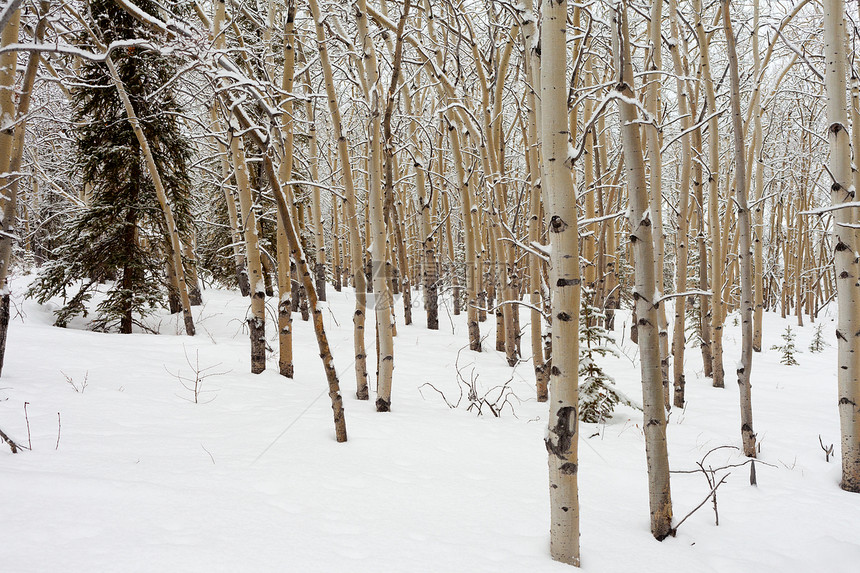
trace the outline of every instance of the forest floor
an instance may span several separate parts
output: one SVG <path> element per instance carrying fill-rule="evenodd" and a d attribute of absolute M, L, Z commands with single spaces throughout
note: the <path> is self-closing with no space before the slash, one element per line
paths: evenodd
<path fill-rule="evenodd" d="M 66 329 L 52 327 L 55 304 L 39 305 L 22 297 L 31 276 L 13 279 L 13 308 L 0 391 L 0 429 L 31 450 L 15 454 L 0 443 L 0 569 L 4 572 L 282 572 L 535 572 L 572 570 L 550 560 L 547 460 L 543 443 L 548 405 L 535 402 L 531 362 L 509 369 L 503 354 L 494 351 L 494 318 L 481 324 L 485 353 L 468 351 L 464 316 L 450 316 L 450 306 L 440 307 L 440 331 L 427 331 L 422 308 L 414 309 L 415 325 L 404 326 L 399 298 L 392 413 L 376 414 L 373 401 L 356 401 L 352 355 L 352 294 L 329 289 L 323 312 L 341 382 L 350 441 L 336 443 L 326 385 L 311 325 L 294 314 L 295 380 L 279 377 L 275 352 L 262 375 L 249 374 L 248 302 L 233 291 L 208 289 L 195 313 L 198 336 L 182 336 L 179 319 L 162 311 L 146 321 L 161 334 L 95 334 L 78 318 Z M 717 493 L 718 527 L 710 500 L 683 523 L 675 537 L 658 543 L 650 535 L 642 413 L 623 406 L 605 423 L 580 425 L 580 478 L 582 570 L 586 572 L 858 572 L 860 560 L 860 496 L 841 491 L 833 313 L 819 318 L 828 346 L 819 354 L 807 349 L 817 327 L 766 314 L 763 351 L 754 356 L 752 375 L 755 428 L 761 446 L 755 487 L 750 485 L 750 464 L 741 465 L 738 396 L 734 367 L 739 357 L 740 329 L 729 315 L 725 335 L 726 389 L 714 389 L 703 376 L 700 350 L 690 347 L 687 356 L 687 408 L 672 410 L 668 427 L 670 465 L 679 472 L 714 467 L 716 479 L 729 475 Z M 627 395 L 640 398 L 637 351 L 626 334 L 630 319 L 619 313 L 616 335 L 622 355 L 602 363 Z M 675 524 L 705 499 L 711 489 L 702 471 L 672 475 Z M 782 366 L 776 346 L 789 323 L 797 334 L 798 366 Z M 462 385 L 473 381 L 479 395 L 504 406 L 498 418 L 485 406 L 480 417 L 465 393 L 455 409 Z M 270 299 L 267 330 L 272 348 L 278 348 Z M 198 372 L 203 379 L 198 404 L 188 386 Z M 368 321 L 366 343 L 373 356 L 373 321 Z M 836 450 L 828 463 L 819 440 Z M 529 356 L 528 328 L 522 349 Z"/>

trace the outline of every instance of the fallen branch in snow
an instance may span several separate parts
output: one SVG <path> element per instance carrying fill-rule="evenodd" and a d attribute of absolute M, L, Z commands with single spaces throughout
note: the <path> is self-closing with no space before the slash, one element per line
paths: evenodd
<path fill-rule="evenodd" d="M 13 454 L 17 453 L 21 448 L 17 443 L 1 430 L 0 431 L 0 437 L 10 448 Z"/>

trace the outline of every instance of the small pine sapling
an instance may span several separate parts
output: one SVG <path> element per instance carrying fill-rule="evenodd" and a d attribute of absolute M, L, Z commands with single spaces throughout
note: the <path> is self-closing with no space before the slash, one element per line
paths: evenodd
<path fill-rule="evenodd" d="M 824 339 L 822 331 L 823 325 L 819 323 L 815 330 L 814 335 L 809 347 L 809 351 L 813 353 L 818 353 L 823 352 L 824 348 L 828 345 Z"/>
<path fill-rule="evenodd" d="M 612 335 L 600 324 L 604 317 L 603 312 L 591 304 L 595 292 L 590 289 L 583 289 L 581 300 L 580 321 L 579 398 L 580 421 L 591 423 L 600 422 L 610 417 L 616 405 L 621 403 L 637 409 L 642 409 L 615 387 L 614 381 L 597 362 L 598 357 L 603 358 L 609 355 L 619 357 L 618 352 L 614 349 L 615 341 Z"/>
<path fill-rule="evenodd" d="M 780 363 L 784 365 L 798 365 L 795 355 L 798 351 L 795 345 L 795 333 L 791 330 L 791 326 L 788 325 L 785 332 L 780 336 L 784 340 L 784 345 L 775 345 L 770 348 L 773 350 L 779 350 L 782 354 Z"/>

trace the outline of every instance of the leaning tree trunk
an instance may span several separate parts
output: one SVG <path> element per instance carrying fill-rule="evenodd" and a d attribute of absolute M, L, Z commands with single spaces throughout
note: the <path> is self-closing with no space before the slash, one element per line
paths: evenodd
<path fill-rule="evenodd" d="M 549 385 L 550 402 L 549 429 L 545 441 L 548 454 L 550 482 L 551 525 L 550 537 L 552 559 L 576 566 L 580 565 L 578 479 L 578 394 L 580 277 L 576 202 L 568 155 L 570 137 L 567 122 L 567 87 L 564 75 L 558 71 L 567 69 L 566 44 L 567 1 L 544 0 L 542 7 L 541 40 L 542 49 L 541 90 L 542 111 L 541 121 L 544 186 L 550 199 L 547 209 L 552 250 L 552 331 L 554 352 Z"/>
<path fill-rule="evenodd" d="M 623 154 L 626 169 L 629 198 L 628 214 L 631 232 L 630 237 L 635 260 L 634 276 L 635 284 L 633 295 L 636 310 L 643 394 L 644 427 L 648 473 L 651 532 L 660 541 L 672 533 L 672 512 L 666 432 L 666 420 L 664 407 L 658 331 L 657 295 L 651 222 L 648 211 L 649 206 L 637 111 L 633 69 L 629 46 L 629 34 L 624 7 L 617 10 L 613 17 L 613 49 L 616 67 L 620 76 L 615 88 L 618 92 Z"/>
<path fill-rule="evenodd" d="M 292 213 L 287 203 L 272 156 L 274 151 L 270 146 L 270 141 L 262 136 L 245 111 L 238 103 L 229 100 L 229 94 L 225 94 L 227 107 L 235 110 L 235 117 L 247 137 L 251 138 L 262 152 L 263 166 L 271 184 L 278 213 L 284 223 L 284 231 L 287 237 L 291 251 L 294 255 L 300 282 L 306 291 L 319 352 L 326 375 L 333 414 L 337 442 L 347 442 L 347 433 L 342 398 L 340 394 L 339 381 L 324 326 L 322 314 L 316 294 L 313 277 L 302 247 Z"/>
<path fill-rule="evenodd" d="M 363 268 L 364 258 L 363 254 L 364 250 L 358 227 L 357 207 L 349 148 L 349 142 L 343 132 L 343 124 L 338 103 L 330 59 L 326 43 L 325 29 L 317 0 L 309 0 L 308 5 L 314 19 L 315 25 L 317 45 L 324 77 L 333 136 L 336 141 L 344 186 L 346 214 L 344 224 L 349 230 L 349 236 L 351 268 L 356 301 L 353 319 L 356 385 L 356 397 L 366 401 L 369 397 L 367 383 L 366 352 L 364 335 L 366 315 L 366 302 L 367 284 Z"/>
<path fill-rule="evenodd" d="M 830 145 L 830 172 L 833 178 L 831 189 L 832 204 L 838 209 L 834 212 L 835 265 L 838 307 L 837 333 L 838 351 L 838 406 L 841 430 L 842 472 L 841 486 L 844 490 L 860 493 L 860 352 L 856 351 L 860 343 L 860 287 L 858 283 L 860 267 L 855 254 L 860 250 L 856 221 L 851 215 L 852 209 L 838 206 L 851 202 L 855 197 L 852 182 L 852 169 L 848 126 L 846 72 L 847 59 L 845 51 L 844 5 L 842 0 L 824 0 L 824 46 L 826 67 L 825 82 L 827 97 L 828 138 Z"/>
<path fill-rule="evenodd" d="M 723 0 L 722 6 L 724 30 L 726 35 L 730 74 L 732 119 L 735 153 L 735 179 L 738 233 L 738 253 L 740 272 L 741 294 L 741 328 L 742 332 L 741 359 L 737 371 L 740 392 L 741 432 L 744 454 L 749 457 L 756 458 L 756 439 L 753 427 L 751 392 L 751 373 L 753 349 L 753 303 L 751 231 L 751 224 L 747 193 L 746 160 L 744 149 L 743 123 L 741 115 L 738 63 L 734 36 L 732 31 L 729 0 Z"/>
<path fill-rule="evenodd" d="M 290 211 L 285 200 L 269 150 L 263 149 L 263 160 L 266 171 L 271 180 L 276 201 L 277 210 L 284 223 L 284 229 L 294 255 L 301 283 L 304 287 L 311 313 L 320 356 L 322 360 L 327 379 L 337 442 L 347 442 L 347 436 L 345 416 L 338 378 L 324 326 L 322 314 L 316 292 L 313 278 L 296 229 L 293 223 Z M 258 142 L 262 149 L 262 142 Z"/>
<path fill-rule="evenodd" d="M 182 262 L 182 247 L 178 228 L 172 213 L 163 184 L 148 143 L 139 122 L 132 104 L 127 94 L 111 58 L 107 56 L 105 61 L 114 84 L 122 101 L 129 121 L 145 159 L 149 173 L 154 185 L 157 197 L 163 213 L 172 250 L 172 261 L 179 291 L 186 333 L 189 336 L 193 336 L 195 332 L 189 295 Z"/>

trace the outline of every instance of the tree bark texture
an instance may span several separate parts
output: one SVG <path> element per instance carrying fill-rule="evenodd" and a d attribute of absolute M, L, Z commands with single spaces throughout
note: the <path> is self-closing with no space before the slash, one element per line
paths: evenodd
<path fill-rule="evenodd" d="M 649 502 L 651 518 L 651 533 L 660 541 L 672 533 L 672 511 L 661 364 L 660 359 L 656 283 L 651 220 L 648 213 L 649 202 L 640 137 L 637 108 L 633 103 L 636 99 L 633 70 L 629 47 L 630 37 L 627 26 L 625 5 L 613 14 L 613 50 L 617 69 L 620 76 L 615 88 L 618 92 L 622 142 L 629 198 L 628 215 L 631 231 L 630 240 L 635 258 L 633 295 L 636 311 L 643 394 L 643 413 L 649 488 Z"/>

